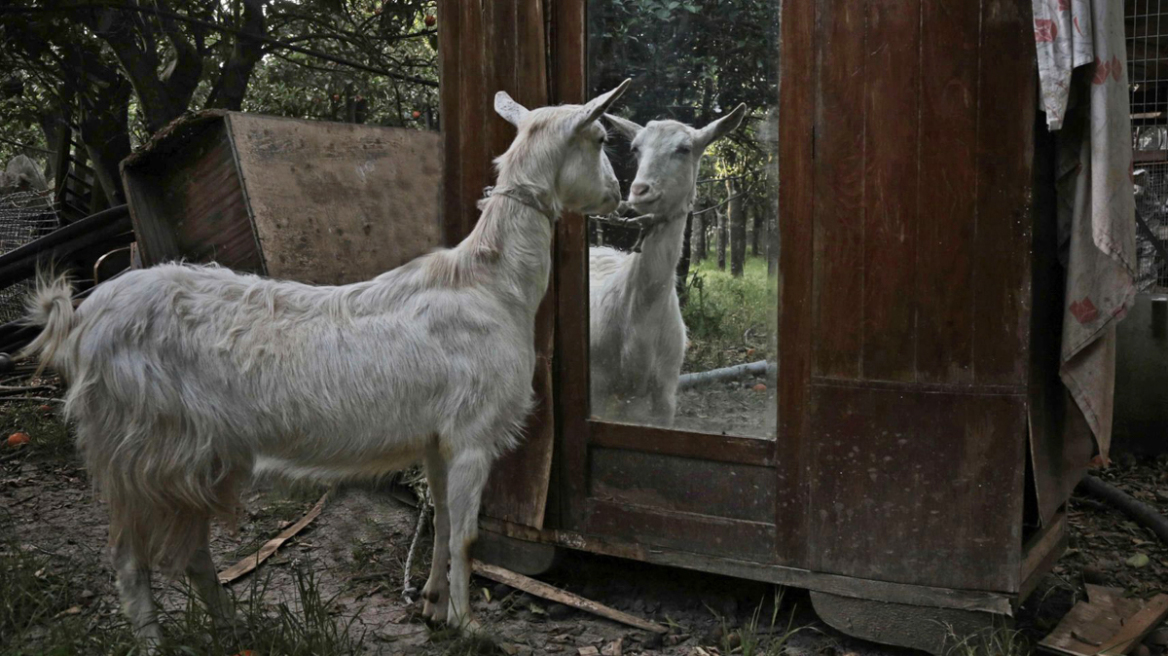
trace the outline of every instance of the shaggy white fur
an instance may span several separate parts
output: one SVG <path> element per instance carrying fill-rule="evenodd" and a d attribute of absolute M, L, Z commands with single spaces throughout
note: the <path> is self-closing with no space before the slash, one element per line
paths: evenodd
<path fill-rule="evenodd" d="M 517 443 L 520 425 L 532 406 L 535 313 L 549 283 L 552 221 L 526 197 L 553 211 L 612 212 L 620 200 L 619 186 L 602 147 L 606 132 L 597 119 L 624 91 L 629 81 L 587 104 L 526 110 L 500 91 L 496 110 L 519 128 L 511 148 L 496 160 L 499 188 L 513 191 L 488 197 L 475 230 L 455 248 L 436 251 L 367 282 L 325 288 L 240 274 L 219 267 L 169 264 L 128 273 L 102 285 L 74 311 L 67 281 L 42 279 L 30 304 L 30 322 L 45 328 L 28 350 L 61 372 L 70 384 L 65 406 L 89 471 L 110 508 L 112 556 L 125 609 L 141 638 L 154 645 L 160 637 L 150 586 L 151 568 L 187 573 L 216 617 L 230 619 L 229 599 L 217 583 L 207 544 L 209 520 L 235 515 L 240 488 L 258 471 L 325 480 L 375 476 L 424 460 L 437 512 L 434 566 L 424 591 L 427 615 L 460 626 L 470 625 L 468 548 L 475 538 L 481 493 L 494 459 Z"/>
<path fill-rule="evenodd" d="M 627 203 L 639 213 L 654 215 L 654 222 L 645 236 L 639 253 L 627 253 L 603 246 L 589 249 L 591 396 L 593 413 L 610 420 L 645 422 L 663 426 L 672 425 L 676 409 L 676 391 L 686 348 L 686 331 L 677 297 L 675 274 L 683 246 L 686 220 L 694 202 L 699 164 L 706 147 L 738 127 L 746 114 L 746 105 L 740 105 L 729 114 L 699 130 L 673 120 L 651 121 L 644 127 L 616 116 L 606 116 L 631 143 L 639 164 Z"/>

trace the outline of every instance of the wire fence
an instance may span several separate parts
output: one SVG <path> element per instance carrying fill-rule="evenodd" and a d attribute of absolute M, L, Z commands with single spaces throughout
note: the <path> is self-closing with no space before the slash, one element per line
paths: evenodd
<path fill-rule="evenodd" d="M 1162 47 L 1168 47 L 1168 12 L 1163 0 L 1129 0 L 1126 5 L 1128 68 L 1135 167 L 1134 175 L 1137 216 L 1138 287 L 1141 291 L 1168 292 L 1168 59 L 1163 55 Z"/>
<path fill-rule="evenodd" d="M 5 254 L 57 229 L 60 225 L 51 192 L 21 191 L 0 196 L 0 254 Z M 24 317 L 24 301 L 33 288 L 34 279 L 30 277 L 0 290 L 0 323 L 7 323 Z"/>
<path fill-rule="evenodd" d="M 1137 249 L 1139 270 L 1137 280 L 1138 288 L 1142 291 L 1168 291 L 1168 163 L 1158 163 L 1144 166 L 1135 171 L 1135 185 L 1137 232 Z"/>

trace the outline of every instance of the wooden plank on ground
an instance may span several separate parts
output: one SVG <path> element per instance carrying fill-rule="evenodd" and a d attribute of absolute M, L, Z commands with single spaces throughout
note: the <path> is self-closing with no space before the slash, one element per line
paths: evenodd
<path fill-rule="evenodd" d="M 499 567 L 473 560 L 472 569 L 475 574 L 533 595 L 570 606 L 630 626 L 651 632 L 663 634 L 668 632 L 667 628 L 654 622 L 648 621 L 559 589 L 545 583 Z"/>
<path fill-rule="evenodd" d="M 1123 599 L 1121 590 L 1088 585 L 1089 601 L 1079 601 L 1050 634 L 1039 643 L 1040 648 L 1049 653 L 1073 656 L 1119 655 L 1137 644 L 1140 638 L 1168 614 L 1168 595 L 1160 595 L 1147 605 L 1137 599 Z M 1158 616 L 1154 623 L 1146 623 Z"/>

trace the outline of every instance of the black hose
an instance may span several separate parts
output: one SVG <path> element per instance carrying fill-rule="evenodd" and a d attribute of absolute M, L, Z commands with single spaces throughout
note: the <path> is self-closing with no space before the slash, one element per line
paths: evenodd
<path fill-rule="evenodd" d="M 1121 490 L 1091 475 L 1086 475 L 1080 484 L 1085 492 L 1102 500 L 1122 511 L 1139 524 L 1153 531 L 1164 543 L 1168 545 L 1168 520 L 1153 507 L 1135 499 Z"/>

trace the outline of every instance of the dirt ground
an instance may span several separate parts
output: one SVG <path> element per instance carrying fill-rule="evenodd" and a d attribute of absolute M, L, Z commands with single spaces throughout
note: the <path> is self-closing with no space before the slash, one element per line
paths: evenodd
<path fill-rule="evenodd" d="M 799 629 L 782 648 L 753 653 L 837 656 L 886 656 L 915 653 L 864 643 L 825 627 L 812 612 L 805 592 L 784 589 L 776 615 L 774 586 L 569 552 L 558 568 L 541 578 L 554 585 L 671 627 L 664 639 L 575 610 L 546 602 L 476 577 L 473 582 L 474 608 L 491 638 L 486 647 L 468 648 L 445 630 L 429 628 L 419 616 L 419 604 L 405 601 L 400 585 L 417 512 L 383 486 L 334 489 L 318 521 L 287 543 L 255 573 L 233 584 L 234 593 L 245 598 L 259 590 L 266 605 L 293 598 L 299 576 L 310 572 L 334 619 L 360 640 L 360 654 L 578 654 L 590 647 L 613 653 L 613 642 L 620 641 L 622 654 L 726 654 L 734 641 L 761 636 L 773 646 L 788 626 Z M 19 448 L 0 446 L 0 543 L 43 557 L 47 563 L 37 576 L 48 578 L 54 569 L 67 573 L 75 604 L 62 612 L 83 617 L 91 628 L 121 623 L 110 569 L 105 558 L 106 510 L 93 501 L 91 490 L 52 407 L 43 409 L 36 402 L 0 405 L 0 424 L 4 437 L 16 430 L 28 431 L 32 443 Z M 1070 505 L 1071 540 L 1068 551 L 1025 606 L 1017 624 L 1033 642 L 1046 633 L 1082 594 L 1083 580 L 1122 587 L 1141 597 L 1168 589 L 1168 551 L 1151 533 L 1090 499 L 1075 498 Z M 247 497 L 248 516 L 234 535 L 217 528 L 212 547 L 221 568 L 246 556 L 309 509 L 324 490 L 266 484 Z M 1118 457 L 1111 468 L 1096 473 L 1168 513 L 1168 459 L 1147 462 Z M 188 599 L 176 584 L 157 579 L 155 585 L 165 608 L 180 616 Z M 414 584 L 421 586 L 428 566 L 429 536 L 425 535 L 412 568 Z M 725 397 L 766 403 L 768 394 L 726 387 Z"/>
<path fill-rule="evenodd" d="M 775 386 L 764 382 L 762 378 L 751 377 L 744 379 L 679 391 L 674 428 L 708 433 L 774 439 L 776 427 Z M 755 389 L 760 384 L 765 385 L 765 389 Z"/>

